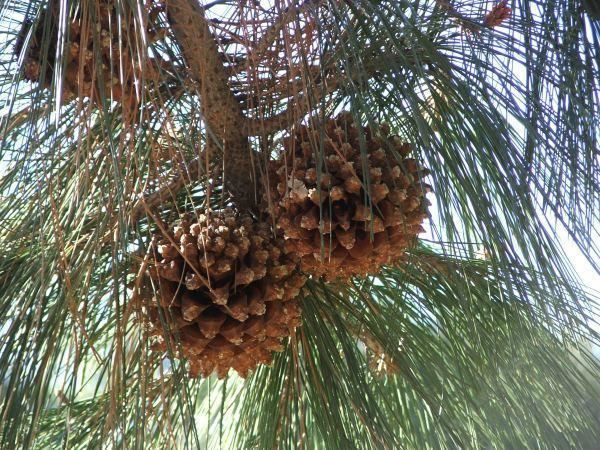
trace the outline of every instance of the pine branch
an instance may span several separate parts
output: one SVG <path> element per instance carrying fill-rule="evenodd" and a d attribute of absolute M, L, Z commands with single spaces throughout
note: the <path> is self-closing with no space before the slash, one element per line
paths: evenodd
<path fill-rule="evenodd" d="M 466 31 L 474 33 L 478 33 L 481 28 L 493 28 L 500 25 L 504 21 L 510 17 L 511 9 L 507 7 L 507 0 L 501 0 L 481 19 L 476 19 L 466 16 L 453 6 L 450 0 L 436 0 L 437 4 L 452 17 L 456 19 L 457 23 Z"/>
<path fill-rule="evenodd" d="M 3 142 L 6 137 L 13 131 L 26 124 L 31 121 L 31 118 L 35 116 L 42 116 L 49 110 L 49 106 L 46 104 L 33 110 L 30 106 L 25 107 L 18 112 L 3 117 L 0 123 L 0 130 L 2 133 L 0 136 L 0 142 Z M 5 124 L 2 124 L 5 118 Z"/>
<path fill-rule="evenodd" d="M 317 84 L 311 92 L 314 99 L 312 103 L 305 93 L 296 96 L 293 100 L 289 100 L 290 105 L 285 111 L 266 119 L 246 119 L 244 133 L 250 136 L 264 136 L 288 129 L 300 120 L 313 109 L 310 105 L 317 105 L 324 98 L 349 83 L 358 81 L 358 76 L 347 76 L 342 73 L 334 73 L 334 67 L 332 63 L 325 71 L 331 74 L 324 81 Z M 195 171 L 191 173 L 188 168 L 188 176 L 178 177 L 155 193 L 144 199 L 147 206 L 156 206 L 182 189 L 199 174 Z M 367 58 L 364 68 L 368 77 L 373 78 L 386 68 L 394 67 L 394 60 L 405 61 L 414 53 L 414 49 L 407 49 L 405 55 L 382 54 L 374 58 Z M 143 203 L 138 203 L 132 214 L 132 219 L 134 223 L 143 217 L 145 209 Z M 196 158 L 186 164 L 190 168 L 198 168 L 200 159 Z M 368 55 L 373 52 L 368 48 L 364 53 Z"/>
<path fill-rule="evenodd" d="M 364 51 L 366 58 L 362 65 L 363 71 L 355 71 L 351 74 L 339 71 L 335 66 L 335 62 L 330 64 L 322 70 L 325 75 L 324 80 L 314 77 L 314 85 L 310 92 L 303 92 L 292 97 L 288 102 L 288 106 L 284 111 L 265 119 L 248 119 L 248 135 L 253 136 L 264 136 L 290 128 L 308 114 L 328 96 L 351 83 L 366 82 L 381 74 L 385 70 L 399 65 L 393 63 L 397 61 L 404 64 L 416 50 L 411 48 L 403 55 L 384 53 L 374 57 L 377 52 L 369 48 Z M 337 61 L 330 56 L 325 60 Z M 427 61 L 422 59 L 421 64 Z M 350 66 L 354 62 L 350 61 Z"/>
<path fill-rule="evenodd" d="M 385 365 L 385 373 L 389 375 L 400 373 L 399 368 L 393 357 L 389 355 L 389 353 L 385 347 L 385 343 L 383 342 L 375 336 L 366 327 L 358 327 L 348 322 L 347 323 L 348 328 L 355 337 L 361 341 L 372 354 L 373 357 L 383 361 Z M 379 375 L 377 372 L 375 375 Z"/>
<path fill-rule="evenodd" d="M 249 188 L 249 183 L 255 183 L 255 178 L 252 157 L 247 137 L 244 132 L 244 118 L 240 104 L 236 102 L 228 84 L 228 72 L 224 65 L 216 43 L 210 31 L 203 8 L 194 0 L 175 0 L 168 3 L 167 11 L 174 34 L 181 48 L 194 77 L 198 79 L 202 111 L 209 133 L 209 137 L 217 141 L 217 145 L 223 149 L 224 157 L 225 184 L 236 199 L 239 207 L 244 208 L 252 207 L 255 203 L 254 189 Z"/>

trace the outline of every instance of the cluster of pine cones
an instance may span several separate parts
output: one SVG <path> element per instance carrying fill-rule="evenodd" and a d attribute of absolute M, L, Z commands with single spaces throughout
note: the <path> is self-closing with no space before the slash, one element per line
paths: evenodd
<path fill-rule="evenodd" d="M 176 225 L 153 237 L 148 269 L 144 276 L 152 294 L 141 297 L 154 341 L 153 348 L 188 360 L 191 376 L 208 376 L 215 371 L 222 378 L 233 368 L 243 378 L 258 365 L 270 363 L 273 353 L 283 349 L 283 340 L 301 324 L 299 299 L 308 275 L 342 283 L 352 277 L 377 273 L 381 266 L 397 262 L 423 229 L 421 225 L 427 214 L 428 202 L 424 195 L 432 188 L 421 181 L 429 173 L 409 157 L 410 146 L 388 132 L 387 126 L 358 128 L 349 112 L 318 126 L 311 120 L 311 126 L 299 126 L 284 142 L 282 155 L 268 167 L 260 219 L 229 209 L 186 216 Z M 137 82 L 143 74 L 147 82 L 156 74 L 151 62 L 136 66 L 135 35 L 132 12 L 128 20 L 116 12 L 113 0 L 100 0 L 91 4 L 93 11 L 80 10 L 68 24 L 62 88 L 64 99 L 87 97 L 98 103 L 104 98 L 135 107 Z M 15 53 L 22 54 L 28 34 L 32 34 L 24 51 L 24 78 L 49 88 L 55 78 L 58 37 L 59 1 L 52 0 L 35 23 L 26 21 L 17 40 Z M 148 35 L 161 33 L 153 24 L 164 7 L 156 4 L 146 12 Z"/>
<path fill-rule="evenodd" d="M 55 66 L 59 45 L 64 56 L 60 69 L 65 71 L 62 80 L 62 97 L 67 100 L 77 97 L 87 97 L 98 103 L 104 98 L 128 105 L 136 104 L 136 83 L 140 83 L 142 72 L 146 82 L 157 79 L 158 73 L 151 59 L 137 57 L 134 49 L 137 35 L 133 28 L 133 17 L 129 20 L 117 16 L 114 0 L 101 0 L 94 3 L 94 11 L 89 11 L 84 16 L 80 11 L 76 17 L 69 21 L 66 32 L 68 37 L 64 47 L 59 39 L 59 1 L 52 1 L 35 22 L 30 19 L 26 20 L 18 36 L 14 51 L 19 56 L 27 40 L 27 36 L 32 33 L 25 51 L 23 66 L 23 77 L 27 80 L 40 83 L 45 88 L 51 87 L 56 70 Z M 155 18 L 162 8 L 158 6 L 149 11 L 148 17 Z M 146 32 L 156 34 L 157 31 L 150 21 Z M 140 66 L 139 60 L 147 62 Z"/>
<path fill-rule="evenodd" d="M 269 364 L 274 353 L 283 349 L 283 340 L 301 323 L 299 297 L 308 276 L 344 282 L 351 277 L 377 273 L 381 265 L 396 263 L 423 229 L 421 225 L 427 214 L 428 202 L 424 195 L 432 188 L 421 181 L 428 172 L 409 157 L 410 147 L 395 136 L 390 136 L 387 127 L 358 129 L 350 114 L 343 114 L 319 127 L 302 126 L 284 142 L 284 150 L 277 160 L 272 161 L 264 181 L 266 186 L 261 220 L 238 213 L 231 209 L 185 217 L 165 235 L 156 235 L 153 241 L 149 273 L 155 294 L 152 299 L 144 299 L 156 350 L 163 351 L 172 350 L 177 357 L 188 358 L 191 376 L 208 376 L 214 372 L 224 378 L 232 367 L 243 378 L 260 364 Z"/>

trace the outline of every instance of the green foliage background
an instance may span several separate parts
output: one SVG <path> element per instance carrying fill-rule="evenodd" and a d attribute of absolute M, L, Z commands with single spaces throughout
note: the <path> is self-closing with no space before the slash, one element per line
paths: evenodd
<path fill-rule="evenodd" d="M 302 13 L 314 21 L 322 70 L 339 78 L 339 87 L 320 99 L 313 112 L 324 116 L 345 108 L 363 123 L 388 122 L 395 133 L 413 144 L 418 158 L 431 170 L 438 216 L 432 217 L 433 241 L 421 241 L 398 266 L 385 268 L 381 274 L 343 286 L 311 280 L 304 292 L 302 326 L 270 367 L 263 367 L 245 381 L 232 375 L 226 380 L 188 380 L 183 362 L 150 353 L 140 315 L 131 302 L 133 274 L 144 255 L 153 224 L 147 217 L 131 220 L 139 196 L 158 187 L 155 177 L 180 173 L 174 157 L 157 163 L 155 148 L 167 147 L 181 161 L 192 161 L 207 135 L 199 110 L 201 97 L 178 71 L 165 73 L 164 82 L 146 91 L 138 126 L 130 128 L 118 104 L 107 102 L 97 109 L 84 100 L 61 104 L 56 77 L 50 90 L 20 80 L 23 56 L 12 53 L 24 17 L 38 18 L 47 1 L 0 0 L 0 104 L 1 108 L 0 255 L 0 448 L 391 448 L 487 448 L 594 449 L 600 441 L 600 365 L 587 349 L 598 340 L 593 312 L 600 294 L 582 289 L 557 237 L 564 229 L 595 268 L 599 270 L 600 156 L 598 149 L 600 24 L 579 0 L 513 1 L 511 20 L 492 30 L 479 23 L 493 2 L 456 3 L 452 12 L 443 1 L 313 1 Z M 164 221 L 176 218 L 179 212 L 225 201 L 219 188 L 209 192 L 202 176 L 159 207 Z M 398 374 L 379 377 L 369 369 L 362 332 L 378 340 L 398 368 Z M 169 56 L 176 67 L 184 67 L 179 49 L 171 39 L 152 44 L 155 53 Z M 257 148 L 278 146 L 279 135 L 256 139 Z M 479 30 L 468 34 L 457 18 Z M 62 11 L 71 13 L 80 2 L 70 2 Z M 136 7 L 135 0 L 119 0 L 118 5 Z M 285 110 L 283 103 L 272 105 L 272 114 Z"/>

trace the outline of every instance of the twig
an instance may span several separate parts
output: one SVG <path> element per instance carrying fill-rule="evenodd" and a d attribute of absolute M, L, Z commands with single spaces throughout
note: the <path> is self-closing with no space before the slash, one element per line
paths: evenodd
<path fill-rule="evenodd" d="M 0 119 L 0 124 L 6 119 L 5 128 L 4 130 L 1 129 L 2 125 L 0 125 L 0 129 L 2 131 L 2 135 L 0 135 L 0 142 L 2 142 L 10 132 L 28 122 L 33 114 L 40 115 L 46 113 L 49 108 L 47 104 L 33 110 L 29 106 L 25 107 L 20 111 L 16 113 L 5 116 Z"/>
<path fill-rule="evenodd" d="M 460 12 L 451 4 L 450 0 L 436 0 L 437 4 L 451 16 L 455 18 L 460 27 L 469 32 L 474 33 L 478 33 L 483 28 L 493 28 L 500 25 L 511 16 L 511 10 L 507 5 L 507 0 L 500 0 L 481 20 L 468 17 Z"/>
<path fill-rule="evenodd" d="M 384 371 L 388 374 L 392 374 L 399 373 L 399 368 L 393 358 L 388 353 L 380 341 L 369 331 L 363 326 L 359 327 L 348 324 L 349 330 L 354 337 L 362 342 L 373 355 L 383 362 L 385 365 Z M 400 341 L 399 346 L 403 344 Z M 374 374 L 379 375 L 380 373 Z"/>
<path fill-rule="evenodd" d="M 136 203 L 133 207 L 130 216 L 132 224 L 136 223 L 145 215 L 147 208 L 158 206 L 174 196 L 192 182 L 197 181 L 202 172 L 202 164 L 201 157 L 195 157 L 191 162 L 181 164 L 179 174 L 174 176 L 169 183 L 159 189 L 151 194 L 143 196 Z"/>
<path fill-rule="evenodd" d="M 260 59 L 261 55 L 275 42 L 279 34 L 283 28 L 297 17 L 308 10 L 309 8 L 318 6 L 321 0 L 306 0 L 298 5 L 291 5 L 286 8 L 279 17 L 277 21 L 268 28 L 255 46 L 249 53 L 248 60 L 252 60 L 256 58 Z"/>

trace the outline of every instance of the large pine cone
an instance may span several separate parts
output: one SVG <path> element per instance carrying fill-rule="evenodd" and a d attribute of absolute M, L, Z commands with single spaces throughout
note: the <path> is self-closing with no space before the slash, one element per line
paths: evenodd
<path fill-rule="evenodd" d="M 209 376 L 215 369 L 219 377 L 224 377 L 232 367 L 243 377 L 259 364 L 270 364 L 272 353 L 283 349 L 282 339 L 300 324 L 300 311 L 297 298 L 306 278 L 297 271 L 297 260 L 283 252 L 283 239 L 274 237 L 269 225 L 257 222 L 248 216 L 240 216 L 229 210 L 220 213 L 202 214 L 194 219 L 185 217 L 168 237 L 155 238 L 153 242 L 154 257 L 151 263 L 150 276 L 158 294 L 147 308 L 156 339 L 155 349 L 166 351 L 168 346 L 190 361 L 190 376 Z"/>
<path fill-rule="evenodd" d="M 67 33 L 68 37 L 63 57 L 66 61 L 64 78 L 62 82 L 62 97 L 67 100 L 77 97 L 87 97 L 98 103 L 102 97 L 114 100 L 130 105 L 136 101 L 135 83 L 141 79 L 143 73 L 146 81 L 158 78 L 156 69 L 149 59 L 142 67 L 139 63 L 140 56 L 129 46 L 129 42 L 136 42 L 137 31 L 133 29 L 133 18 L 126 20 L 122 17 L 117 17 L 115 1 L 111 0 L 101 0 L 96 3 L 95 19 L 90 12 L 83 22 L 80 10 L 77 17 L 69 21 Z M 43 82 L 43 87 L 48 88 L 52 85 L 56 62 L 59 26 L 59 3 L 53 0 L 36 21 L 29 44 L 25 53 L 23 78 L 33 82 Z M 17 55 L 21 53 L 27 36 L 34 24 L 31 19 L 26 19 L 18 36 L 14 50 Z M 158 12 L 155 7 L 148 12 L 148 17 L 155 17 Z M 148 33 L 157 33 L 155 28 L 150 22 L 147 28 Z M 92 30 L 91 24 L 95 25 L 97 30 Z M 117 29 L 117 24 L 121 24 L 121 31 Z M 98 33 L 98 37 L 94 37 L 94 33 Z M 87 24 L 83 30 L 83 23 Z"/>
<path fill-rule="evenodd" d="M 327 121 L 324 128 L 323 152 L 318 151 L 321 140 L 321 130 L 302 126 L 291 136 L 284 141 L 284 151 L 281 157 L 271 164 L 267 181 L 269 187 L 268 210 L 286 237 L 285 249 L 287 253 L 301 255 L 301 269 L 305 272 L 331 280 L 376 273 L 382 264 L 395 263 L 423 229 L 421 224 L 428 215 L 425 194 L 432 188 L 420 181 L 429 171 L 419 167 L 415 160 L 407 158 L 411 147 L 396 136 L 388 136 L 387 127 L 381 127 L 377 136 L 369 126 L 359 130 L 348 112 Z M 361 153 L 361 138 L 365 154 Z"/>

